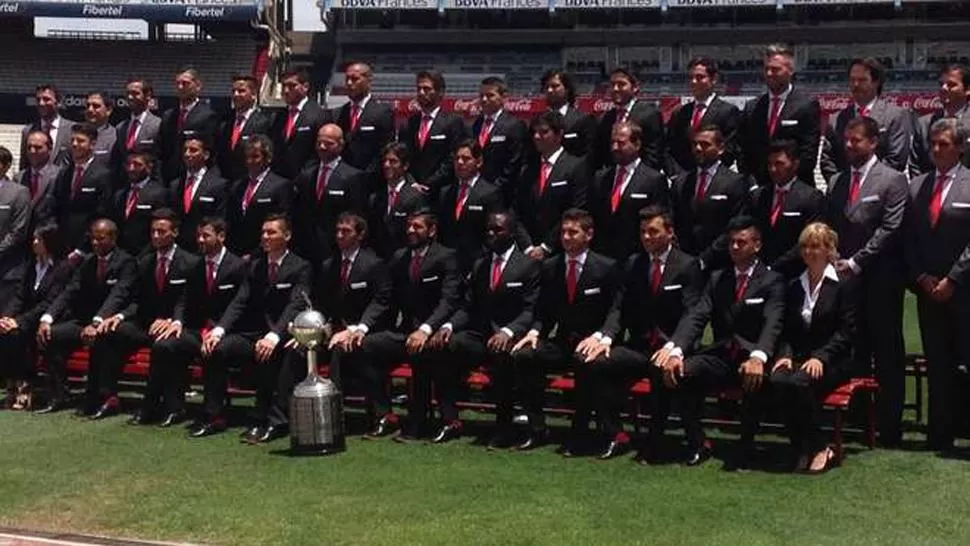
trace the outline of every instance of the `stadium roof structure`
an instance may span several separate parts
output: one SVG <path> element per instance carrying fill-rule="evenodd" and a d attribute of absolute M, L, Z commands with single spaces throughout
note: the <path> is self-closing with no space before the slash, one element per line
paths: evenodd
<path fill-rule="evenodd" d="M 231 22 L 246 22 L 257 18 L 263 9 L 263 0 L 95 0 L 91 1 L 75 0 L 0 0 L 0 19 L 7 17 L 41 17 L 107 19 L 139 19 L 150 21 L 177 23 Z"/>
<path fill-rule="evenodd" d="M 553 12 L 557 9 L 655 9 L 661 10 L 689 8 L 717 8 L 774 7 L 778 10 L 796 6 L 853 5 L 890 4 L 900 7 L 904 4 L 945 2 L 950 0 L 322 0 L 320 4 L 322 11 L 337 10 L 436 10 L 440 12 L 447 10 L 546 10 Z"/>

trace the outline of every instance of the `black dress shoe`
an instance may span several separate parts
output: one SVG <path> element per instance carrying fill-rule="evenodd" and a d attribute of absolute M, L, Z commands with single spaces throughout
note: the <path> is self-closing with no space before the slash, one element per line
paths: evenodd
<path fill-rule="evenodd" d="M 64 409 L 66 409 L 67 405 L 66 401 L 59 399 L 55 399 L 50 401 L 47 405 L 33 412 L 36 414 L 46 414 L 58 412 Z"/>
<path fill-rule="evenodd" d="M 689 451 L 683 462 L 683 464 L 690 467 L 699 466 L 708 460 L 711 456 L 711 451 L 707 446 L 703 446 L 697 449 Z"/>
<path fill-rule="evenodd" d="M 605 450 L 600 453 L 597 457 L 600 460 L 607 460 L 621 456 L 629 452 L 631 449 L 629 441 L 623 442 L 624 441 L 611 440 Z"/>
<path fill-rule="evenodd" d="M 257 436 L 261 433 L 262 427 L 257 425 L 253 425 L 244 429 L 239 436 L 242 440 L 247 441 L 250 437 Z"/>
<path fill-rule="evenodd" d="M 226 424 L 221 422 L 217 422 L 209 422 L 203 423 L 189 433 L 189 436 L 193 438 L 200 438 L 214 435 L 226 430 Z"/>
<path fill-rule="evenodd" d="M 445 443 L 458 438 L 461 436 L 462 426 L 458 421 L 444 425 L 432 439 L 432 443 L 439 444 Z"/>
<path fill-rule="evenodd" d="M 378 438 L 387 436 L 399 429 L 399 421 L 396 415 L 388 414 L 378 420 L 374 428 L 364 436 L 368 438 Z"/>
<path fill-rule="evenodd" d="M 119 414 L 119 409 L 117 404 L 105 403 L 98 408 L 89 418 L 92 421 L 96 420 L 100 420 Z"/>
<path fill-rule="evenodd" d="M 185 420 L 185 413 L 181 411 L 177 412 L 171 412 L 166 415 L 159 425 L 159 427 L 164 428 L 168 428 L 178 424 Z"/>
<path fill-rule="evenodd" d="M 515 446 L 515 451 L 530 451 L 546 445 L 548 441 L 548 434 L 546 430 L 542 430 L 538 431 L 532 431 L 525 440 Z"/>
<path fill-rule="evenodd" d="M 251 439 L 249 443 L 267 443 L 288 436 L 289 433 L 287 425 L 270 425 L 262 429 L 261 428 L 259 434 Z"/>
<path fill-rule="evenodd" d="M 566 458 L 574 458 L 582 455 L 582 450 L 579 445 L 573 442 L 568 442 L 562 445 L 556 452 Z"/>

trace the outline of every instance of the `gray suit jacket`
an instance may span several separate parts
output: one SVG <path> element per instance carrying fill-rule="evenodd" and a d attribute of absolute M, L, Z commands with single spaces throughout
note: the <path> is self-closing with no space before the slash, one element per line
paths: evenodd
<path fill-rule="evenodd" d="M 906 176 L 881 162 L 876 162 L 862 184 L 859 198 L 853 205 L 848 204 L 852 174 L 850 168 L 830 179 L 828 187 L 828 222 L 839 235 L 839 253 L 842 258 L 851 259 L 862 269 L 864 275 L 868 271 L 898 275 L 901 271 L 901 230 L 909 198 L 909 189 Z"/>
<path fill-rule="evenodd" d="M 110 168 L 113 166 L 112 155 L 114 152 L 117 139 L 117 129 L 107 122 L 106 124 L 98 128 L 98 133 L 97 140 L 94 147 L 94 154 L 95 160 Z"/>
<path fill-rule="evenodd" d="M 31 203 L 33 211 L 31 225 L 34 227 L 56 222 L 56 200 L 54 194 L 56 182 L 63 168 L 49 163 L 42 168 L 39 173 L 37 193 L 31 196 Z M 33 171 L 29 167 L 18 174 L 18 182 L 30 192 Z"/>
<path fill-rule="evenodd" d="M 923 116 L 914 120 L 914 128 L 912 148 L 910 159 L 909 171 L 911 179 L 915 179 L 918 175 L 933 172 L 934 168 L 930 150 L 929 134 L 931 125 L 946 116 L 943 109 Z M 970 132 L 970 106 L 966 106 L 954 116 L 963 128 Z M 970 140 L 967 141 L 962 160 L 963 166 L 970 166 Z"/>
<path fill-rule="evenodd" d="M 51 162 L 57 165 L 67 165 L 71 159 L 71 150 L 72 128 L 76 122 L 58 115 L 57 122 L 57 128 L 56 141 L 51 153 Z M 41 130 L 41 121 L 38 120 L 25 126 L 22 131 L 21 139 L 20 170 L 24 170 L 29 166 L 27 161 L 26 146 L 27 137 L 31 132 Z"/>
<path fill-rule="evenodd" d="M 161 121 L 159 117 L 148 110 L 145 115 L 144 120 L 139 129 L 136 138 L 135 149 L 151 151 L 155 150 L 158 144 L 158 135 Z M 119 123 L 115 126 L 117 146 L 120 157 L 124 157 L 129 150 L 125 149 L 129 127 L 131 123 L 131 116 Z"/>
<path fill-rule="evenodd" d="M 904 231 L 906 263 L 910 279 L 914 284 L 921 275 L 927 274 L 939 277 L 948 277 L 959 285 L 961 290 L 966 290 L 970 275 L 970 169 L 963 167 L 958 170 L 943 201 L 939 216 L 935 225 L 931 223 L 929 214 L 932 197 L 937 182 L 935 170 L 919 177 L 912 182 L 910 189 L 912 204 L 907 214 L 906 227 Z"/>
<path fill-rule="evenodd" d="M 13 181 L 7 180 L 0 182 L 0 275 L 23 262 L 25 256 L 26 244 L 31 213 L 30 191 Z"/>
<path fill-rule="evenodd" d="M 876 121 L 880 128 L 879 141 L 876 154 L 887 165 L 897 171 L 904 172 L 911 153 L 912 117 L 908 111 L 888 102 L 881 98 L 877 98 L 868 116 Z M 850 167 L 844 151 L 845 144 L 844 133 L 849 122 L 858 115 L 856 105 L 850 105 L 829 120 L 823 141 L 820 162 L 820 169 L 825 180 L 827 180 Z"/>

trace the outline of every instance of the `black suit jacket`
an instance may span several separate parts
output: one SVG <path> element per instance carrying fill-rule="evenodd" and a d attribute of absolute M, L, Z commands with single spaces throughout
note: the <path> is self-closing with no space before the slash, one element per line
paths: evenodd
<path fill-rule="evenodd" d="M 771 140 L 782 139 L 795 141 L 800 162 L 798 177 L 804 180 L 813 180 L 818 157 L 821 134 L 821 110 L 818 101 L 813 97 L 795 87 L 789 95 L 780 112 L 774 135 L 769 135 L 770 98 L 768 92 L 746 104 L 743 114 L 743 122 L 739 137 L 741 148 L 740 172 L 753 177 L 759 185 L 770 185 L 767 168 L 767 149 Z"/>
<path fill-rule="evenodd" d="M 792 358 L 796 366 L 811 358 L 817 358 L 824 364 L 826 375 L 833 372 L 839 376 L 847 376 L 851 365 L 851 355 L 855 331 L 857 304 L 857 280 L 845 280 L 837 281 L 823 277 L 819 295 L 811 314 L 811 324 L 807 325 L 801 314 L 805 293 L 800 278 L 791 279 L 787 286 L 784 324 L 777 358 Z"/>
<path fill-rule="evenodd" d="M 10 298 L 4 298 L 1 308 L 0 316 L 14 317 L 22 331 L 31 332 L 36 330 L 40 318 L 47 310 L 54 299 L 64 290 L 74 271 L 66 260 L 61 260 L 53 264 L 46 272 L 36 289 L 34 287 L 36 279 L 35 261 L 29 260 L 24 264 L 22 281 Z"/>
<path fill-rule="evenodd" d="M 547 338 L 555 327 L 558 341 L 573 346 L 597 331 L 608 337 L 616 337 L 619 332 L 619 321 L 609 315 L 620 313 L 614 306 L 614 300 L 621 283 L 621 274 L 616 262 L 611 258 L 589 251 L 578 279 L 573 302 L 569 301 L 566 281 L 568 257 L 564 254 L 545 259 L 541 267 L 541 289 L 532 328 L 539 331 L 541 338 Z"/>
<path fill-rule="evenodd" d="M 785 281 L 780 274 L 772 271 L 759 262 L 756 266 L 741 301 L 736 301 L 737 280 L 733 265 L 714 272 L 704 289 L 698 302 L 684 317 L 677 326 L 672 339 L 675 345 L 687 351 L 699 341 L 708 323 L 713 326 L 714 344 L 702 352 L 723 351 L 733 344 L 737 346 L 742 360 L 746 359 L 751 351 L 760 350 L 766 354 L 770 360 L 776 351 L 783 324 L 785 305 Z"/>
<path fill-rule="evenodd" d="M 445 187 L 439 200 L 438 227 L 438 237 L 442 244 L 456 251 L 460 270 L 464 273 L 469 271 L 474 263 L 483 252 L 488 214 L 505 208 L 500 188 L 480 177 L 469 191 L 460 217 L 456 218 L 456 209 L 461 185 L 456 181 Z"/>
<path fill-rule="evenodd" d="M 238 179 L 230 191 L 228 215 L 229 233 L 227 245 L 233 252 L 241 256 L 252 254 L 259 248 L 262 224 L 266 217 L 271 214 L 288 212 L 291 208 L 292 198 L 292 183 L 288 180 L 269 172 L 262 181 L 252 197 L 249 207 L 243 212 L 242 204 L 249 182 L 248 178 Z"/>
<path fill-rule="evenodd" d="M 388 212 L 388 195 L 386 186 L 372 195 L 370 202 L 370 218 L 369 222 L 371 247 L 384 259 L 389 259 L 397 249 L 404 247 L 406 243 L 405 231 L 408 217 L 413 212 L 430 206 L 427 194 L 413 187 L 413 180 L 408 177 L 399 194 L 396 205 Z"/>
<path fill-rule="evenodd" d="M 705 198 L 699 203 L 696 198 L 696 186 L 698 177 L 696 171 L 676 179 L 672 187 L 672 201 L 676 234 L 680 248 L 689 254 L 696 256 L 702 261 L 705 271 L 711 271 L 725 265 L 728 261 L 726 228 L 731 219 L 745 212 L 748 199 L 748 185 L 743 177 L 722 165 L 718 168 L 705 193 Z"/>
<path fill-rule="evenodd" d="M 274 172 L 287 179 L 292 179 L 298 175 L 307 163 L 315 159 L 317 134 L 320 127 L 333 121 L 330 111 L 323 108 L 315 101 L 308 100 L 298 116 L 294 125 L 294 130 L 290 138 L 286 139 L 286 128 L 288 117 L 287 109 L 280 111 L 274 118 L 271 134 L 274 145 L 274 153 L 273 168 Z"/>
<path fill-rule="evenodd" d="M 306 305 L 305 297 L 311 295 L 311 267 L 307 261 L 290 252 L 285 256 L 277 274 L 276 283 L 271 283 L 269 279 L 269 263 L 265 254 L 250 262 L 248 281 L 241 286 L 231 303 L 215 325 L 229 331 L 264 334 L 272 331 L 282 339 L 288 339 L 288 325 Z"/>
<path fill-rule="evenodd" d="M 570 155 L 563 150 L 551 170 L 543 193 L 539 195 L 539 185 L 541 162 L 539 158 L 525 170 L 520 184 L 516 207 L 520 217 L 520 223 L 528 234 L 529 244 L 536 246 L 544 243 L 553 253 L 561 249 L 560 232 L 561 214 L 571 208 L 587 208 L 587 193 L 590 183 L 590 178 L 586 162 L 582 159 Z"/>
<path fill-rule="evenodd" d="M 666 178 L 640 160 L 622 194 L 616 212 L 612 210 L 612 200 L 617 170 L 615 166 L 601 171 L 596 178 L 590 195 L 589 208 L 595 218 L 595 234 L 592 244 L 597 251 L 622 262 L 641 248 L 639 228 L 639 210 L 651 205 L 669 206 L 670 194 Z"/>
<path fill-rule="evenodd" d="M 780 273 L 789 279 L 799 275 L 805 267 L 800 255 L 798 241 L 801 232 L 808 224 L 818 221 L 824 221 L 826 212 L 825 196 L 811 185 L 796 179 L 792 184 L 777 219 L 776 224 L 772 227 L 771 218 L 775 193 L 775 186 L 761 186 L 751 193 L 751 203 L 748 211 L 757 219 L 762 235 L 762 243 L 761 258 L 771 269 Z"/>
<path fill-rule="evenodd" d="M 187 175 L 171 181 L 169 185 L 171 189 L 172 208 L 178 213 L 182 220 L 177 241 L 180 247 L 190 251 L 197 251 L 197 230 L 203 219 L 210 217 L 226 219 L 229 194 L 229 181 L 223 177 L 220 171 L 215 168 L 207 168 L 200 182 L 196 180 L 197 188 L 191 202 L 190 210 L 186 212 L 184 199 L 187 179 Z"/>
<path fill-rule="evenodd" d="M 398 140 L 407 145 L 411 153 L 410 173 L 418 183 L 430 187 L 432 195 L 437 195 L 444 186 L 450 182 L 454 176 L 454 156 L 455 146 L 470 135 L 462 117 L 455 114 L 439 110 L 431 124 L 425 146 L 421 146 L 419 140 L 420 129 L 423 113 L 418 111 L 409 117 L 405 126 L 401 129 Z"/>
<path fill-rule="evenodd" d="M 248 288 L 244 288 L 248 281 L 251 268 L 247 262 L 227 250 L 216 273 L 216 277 L 211 293 L 207 292 L 205 279 L 206 269 L 205 258 L 202 259 L 198 273 L 200 275 L 192 285 L 193 290 L 190 305 L 191 311 L 199 320 L 203 326 L 219 324 L 238 293 L 244 290 L 248 292 Z"/>
<path fill-rule="evenodd" d="M 147 249 L 150 242 L 150 230 L 152 214 L 157 210 L 163 208 L 168 208 L 172 206 L 172 196 L 168 186 L 153 179 L 150 180 L 140 189 L 135 209 L 130 216 L 126 216 L 126 205 L 131 190 L 130 186 L 124 188 L 115 193 L 112 202 L 111 215 L 117 224 L 120 230 L 118 241 L 118 246 L 134 256 L 138 256 Z"/>
<path fill-rule="evenodd" d="M 481 173 L 482 177 L 490 181 L 501 189 L 505 203 L 508 207 L 513 203 L 519 184 L 519 178 L 523 167 L 525 148 L 528 137 L 528 130 L 524 122 L 514 115 L 503 110 L 494 123 L 489 135 L 489 139 L 483 149 L 483 163 Z M 471 134 L 473 138 L 479 139 L 484 119 L 481 115 L 473 122 Z"/>
<path fill-rule="evenodd" d="M 198 290 L 195 284 L 205 277 L 200 275 L 200 268 L 204 268 L 201 258 L 177 246 L 168 267 L 165 283 L 160 292 L 156 281 L 157 253 L 153 251 L 140 257 L 137 264 L 137 279 L 131 303 L 122 313 L 127 321 L 132 321 L 145 330 L 157 319 L 171 319 L 180 321 L 185 327 L 198 326 L 198 313 L 190 313 L 190 296 Z"/>
<path fill-rule="evenodd" d="M 46 311 L 55 321 L 73 319 L 85 324 L 95 316 L 108 318 L 124 310 L 128 305 L 133 297 L 137 275 L 136 260 L 122 249 L 116 248 L 109 257 L 104 282 L 99 282 L 97 275 L 98 256 L 92 253 L 73 271 L 72 278 L 64 290 L 57 295 Z"/>
<path fill-rule="evenodd" d="M 344 132 L 345 145 L 342 158 L 351 165 L 372 175 L 379 173 L 380 155 L 381 151 L 386 144 L 396 139 L 396 131 L 393 112 L 390 106 L 371 97 L 367 102 L 360 114 L 356 130 L 351 130 L 351 102 L 345 104 L 337 111 L 337 122 Z"/>
<path fill-rule="evenodd" d="M 326 191 L 320 200 L 317 199 L 317 181 L 320 170 L 320 162 L 310 163 L 294 181 L 295 197 L 292 211 L 294 226 L 294 249 L 313 263 L 320 263 L 336 249 L 335 232 L 336 219 L 343 212 L 352 211 L 367 216 L 368 177 L 364 172 L 341 160 L 329 175 Z"/>
<path fill-rule="evenodd" d="M 410 333 L 426 323 L 434 332 L 450 318 L 458 307 L 460 278 L 455 251 L 440 245 L 436 242 L 431 242 L 420 264 L 419 274 L 414 278 L 411 274 L 413 251 L 406 248 L 398 250 L 389 262 L 389 267 L 392 284 L 392 317 L 401 312 L 400 331 Z"/>
<path fill-rule="evenodd" d="M 935 226 L 930 223 L 929 212 L 932 197 L 937 180 L 935 170 L 919 177 L 910 184 L 912 202 L 906 217 L 905 227 L 902 231 L 905 243 L 905 253 L 909 279 L 915 284 L 919 276 L 926 274 L 941 278 L 948 277 L 958 285 L 961 291 L 966 290 L 970 269 L 970 170 L 964 167 L 957 171 L 956 178 L 952 180 Z"/>
<path fill-rule="evenodd" d="M 576 157 L 586 157 L 592 154 L 597 128 L 597 121 L 595 117 L 578 109 L 573 106 L 569 106 L 563 119 L 564 123 L 563 145 L 567 152 Z"/>
<path fill-rule="evenodd" d="M 620 311 L 610 316 L 619 322 L 611 328 L 621 333 L 625 328 L 629 335 L 626 344 L 633 349 L 649 352 L 657 350 L 669 341 L 682 317 L 696 305 L 703 287 L 703 277 L 697 259 L 683 252 L 675 247 L 671 247 L 662 274 L 659 292 L 654 294 L 651 288 L 652 257 L 644 251 L 628 258 L 625 264 L 622 283 L 615 299 L 615 306 Z"/>
<path fill-rule="evenodd" d="M 911 112 L 877 97 L 868 116 L 879 124 L 879 136 L 876 154 L 882 161 L 897 171 L 905 172 L 910 158 L 913 138 L 913 122 Z M 845 130 L 849 122 L 858 115 L 858 108 L 854 103 L 830 118 L 830 123 L 826 125 L 820 160 L 820 169 L 823 177 L 827 180 L 844 170 L 849 169 L 850 165 L 845 153 Z"/>
<path fill-rule="evenodd" d="M 315 298 L 328 321 L 336 326 L 338 330 L 354 325 L 363 324 L 372 332 L 384 329 L 393 318 L 390 313 L 391 284 L 387 265 L 373 250 L 361 247 L 350 268 L 347 285 L 341 283 L 342 255 L 338 252 L 325 260 L 322 266 Z"/>
<path fill-rule="evenodd" d="M 88 235 L 91 222 L 98 218 L 108 216 L 111 207 L 112 191 L 112 176 L 109 170 L 95 161 L 84 172 L 81 186 L 76 195 L 72 196 L 72 185 L 74 174 L 74 166 L 70 165 L 62 171 L 54 189 L 58 223 L 64 241 L 70 249 L 90 250 Z"/>
<path fill-rule="evenodd" d="M 503 328 L 509 328 L 516 338 L 524 335 L 533 324 L 536 304 L 539 296 L 540 271 L 541 263 L 525 255 L 517 249 L 513 249 L 501 275 L 499 283 L 493 292 L 490 288 L 490 283 L 492 268 L 492 256 L 489 252 L 475 264 L 470 276 L 463 301 L 450 321 L 455 331 L 470 330 L 479 332 L 486 336 L 491 336 Z"/>
<path fill-rule="evenodd" d="M 672 115 L 668 123 L 666 171 L 670 176 L 682 175 L 695 170 L 697 166 L 692 151 L 692 138 L 693 132 L 692 123 L 696 102 L 681 105 Z M 708 107 L 703 111 L 699 127 L 711 125 L 718 126 L 724 137 L 724 153 L 720 160 L 727 166 L 732 166 L 739 156 L 738 130 L 741 124 L 741 112 L 736 106 L 715 96 Z"/>
<path fill-rule="evenodd" d="M 665 156 L 665 133 L 662 115 L 656 104 L 635 98 L 635 102 L 627 117 L 627 121 L 639 125 L 643 132 L 640 153 L 640 157 L 650 167 L 658 171 L 662 170 Z M 594 157 L 594 170 L 613 164 L 611 149 L 612 130 L 617 120 L 618 111 L 614 108 L 605 113 L 599 122 L 596 138 Z"/>
<path fill-rule="evenodd" d="M 206 102 L 199 100 L 188 113 L 185 119 L 184 126 L 179 130 L 178 121 L 180 114 L 180 108 L 176 107 L 165 111 L 162 115 L 158 138 L 158 147 L 160 156 L 162 180 L 170 180 L 180 177 L 184 171 L 184 164 L 182 158 L 182 147 L 184 140 L 188 137 L 200 137 L 210 143 L 214 143 L 219 129 L 220 121 L 219 117 Z"/>
<path fill-rule="evenodd" d="M 244 151 L 246 142 L 254 135 L 263 135 L 269 137 L 272 132 L 275 117 L 269 112 L 256 107 L 244 124 L 240 132 L 240 136 L 235 147 L 232 147 L 232 136 L 235 125 L 236 115 L 234 110 L 224 117 L 221 123 L 217 141 L 214 148 L 217 155 L 219 170 L 229 180 L 235 180 L 246 176 L 245 157 Z"/>

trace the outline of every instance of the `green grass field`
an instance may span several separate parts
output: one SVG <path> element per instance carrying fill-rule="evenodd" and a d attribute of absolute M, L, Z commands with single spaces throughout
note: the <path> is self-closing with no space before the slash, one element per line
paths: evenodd
<path fill-rule="evenodd" d="M 624 459 L 605 462 L 562 459 L 549 447 L 534 453 L 489 452 L 467 439 L 447 446 L 409 445 L 352 439 L 347 453 L 331 458 L 291 458 L 282 454 L 287 442 L 255 447 L 240 445 L 235 433 L 190 442 L 181 430 L 128 427 L 121 416 L 97 423 L 82 422 L 66 413 L 46 417 L 4 412 L 0 416 L 0 526 L 102 534 L 158 540 L 248 545 L 553 544 L 967 544 L 970 540 L 969 463 L 921 452 L 866 450 L 854 444 L 844 467 L 817 478 L 762 471 L 739 474 L 722 472 L 720 460 L 692 470 L 674 464 L 645 468 Z M 914 321 L 908 321 L 909 350 L 918 351 Z"/>

